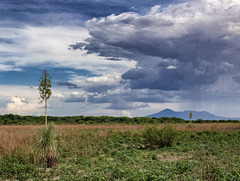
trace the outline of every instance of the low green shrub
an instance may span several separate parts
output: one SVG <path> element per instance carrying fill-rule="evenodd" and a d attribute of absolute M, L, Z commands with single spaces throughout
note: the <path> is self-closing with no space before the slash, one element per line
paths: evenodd
<path fill-rule="evenodd" d="M 38 176 L 39 174 L 39 172 L 36 166 L 30 163 L 29 162 L 26 155 L 22 154 L 19 150 L 17 150 L 5 155 L 3 155 L 0 159 L 0 180 L 5 180 L 9 179 L 18 180 L 26 180 L 34 176 Z"/>
<path fill-rule="evenodd" d="M 142 134 L 143 142 L 145 146 L 153 147 L 157 147 L 159 148 L 164 147 L 168 147 L 172 146 L 176 139 L 176 138 L 178 131 L 170 125 L 166 125 L 165 127 L 160 130 L 156 127 L 155 126 L 149 127 L 144 130 Z"/>

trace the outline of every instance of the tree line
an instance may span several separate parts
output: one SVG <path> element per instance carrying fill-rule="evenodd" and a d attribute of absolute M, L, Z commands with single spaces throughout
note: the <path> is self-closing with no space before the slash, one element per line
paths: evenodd
<path fill-rule="evenodd" d="M 63 117 L 57 116 L 48 116 L 48 120 L 49 122 L 53 122 L 56 124 L 148 124 L 169 123 L 188 123 L 191 121 L 189 120 L 185 120 L 180 118 L 172 117 L 171 118 L 167 117 L 156 118 L 154 117 L 135 117 L 131 118 L 127 117 L 123 117 L 103 116 L 61 116 Z M 45 116 L 23 116 L 11 114 L 7 114 L 3 115 L 0 115 L 0 125 L 40 125 L 45 123 Z M 229 123 L 240 122 L 237 120 L 205 120 L 199 119 L 191 122 L 194 123 Z"/>

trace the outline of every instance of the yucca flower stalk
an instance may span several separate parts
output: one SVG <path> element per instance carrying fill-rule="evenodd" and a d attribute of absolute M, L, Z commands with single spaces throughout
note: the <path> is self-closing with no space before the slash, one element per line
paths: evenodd
<path fill-rule="evenodd" d="M 60 137 L 59 133 L 57 129 L 53 123 L 51 123 L 46 127 L 42 127 L 34 130 L 34 138 L 33 142 L 34 148 L 34 154 L 42 159 L 47 163 L 47 167 L 51 167 L 59 165 L 58 164 L 58 157 L 60 153 L 61 148 L 60 141 Z"/>

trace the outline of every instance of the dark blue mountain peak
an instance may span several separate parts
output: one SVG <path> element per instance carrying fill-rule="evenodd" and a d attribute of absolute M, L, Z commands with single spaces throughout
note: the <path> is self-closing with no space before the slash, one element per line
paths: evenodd
<path fill-rule="evenodd" d="M 174 111 L 170 109 L 169 110 L 168 108 L 161 111 L 163 113 L 174 113 Z"/>
<path fill-rule="evenodd" d="M 188 110 L 181 112 L 177 112 L 170 109 L 165 109 L 157 113 L 145 116 L 148 117 L 157 117 L 155 118 L 164 117 L 174 117 L 181 118 L 187 120 L 189 120 L 189 115 L 191 111 L 192 113 L 192 120 L 202 119 L 203 120 L 227 120 L 232 119 L 239 120 L 239 118 L 229 118 L 225 117 L 217 116 L 206 111 L 199 111 L 201 112 Z"/>

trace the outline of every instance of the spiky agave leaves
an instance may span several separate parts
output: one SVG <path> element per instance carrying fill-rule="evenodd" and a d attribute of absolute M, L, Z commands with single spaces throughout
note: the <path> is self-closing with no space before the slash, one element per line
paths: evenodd
<path fill-rule="evenodd" d="M 49 123 L 51 124 L 46 127 L 42 127 L 34 130 L 34 138 L 33 142 L 34 148 L 34 153 L 35 155 L 40 157 L 41 158 L 47 163 L 47 167 L 51 167 L 59 165 L 58 164 L 58 157 L 60 153 L 61 147 L 60 141 L 60 137 L 59 133 L 57 129 L 53 123 Z"/>

